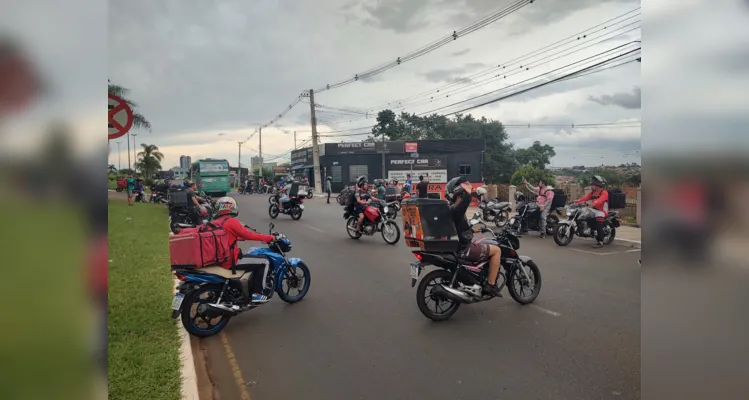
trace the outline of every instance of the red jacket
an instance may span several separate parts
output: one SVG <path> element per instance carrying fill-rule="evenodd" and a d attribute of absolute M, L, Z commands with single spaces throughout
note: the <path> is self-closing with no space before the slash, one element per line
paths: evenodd
<path fill-rule="evenodd" d="M 217 226 L 223 226 L 223 228 L 226 232 L 230 243 L 236 243 L 239 241 L 259 241 L 267 244 L 275 238 L 271 235 L 267 235 L 253 232 L 245 228 L 239 220 L 230 216 L 222 216 L 211 223 Z M 238 261 L 240 249 L 238 245 L 235 245 L 234 252 L 234 262 Z M 230 260 L 220 265 L 224 268 L 230 269 L 232 265 L 231 260 Z"/>
<path fill-rule="evenodd" d="M 608 204 L 609 196 L 607 191 L 602 189 L 597 195 L 592 191 L 583 197 L 579 199 L 574 201 L 574 203 L 581 203 L 589 200 L 593 200 L 592 207 L 598 210 L 603 212 L 605 216 L 608 216 Z"/>

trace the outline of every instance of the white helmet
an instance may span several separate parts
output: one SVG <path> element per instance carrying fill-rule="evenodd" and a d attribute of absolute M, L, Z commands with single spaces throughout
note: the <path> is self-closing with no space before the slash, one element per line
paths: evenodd
<path fill-rule="evenodd" d="M 486 188 L 482 186 L 476 189 L 477 194 L 483 196 L 487 194 L 487 192 Z"/>
<path fill-rule="evenodd" d="M 222 215 L 231 214 L 229 215 L 237 216 L 239 213 L 236 201 L 232 197 L 223 197 L 217 200 L 217 214 Z"/>

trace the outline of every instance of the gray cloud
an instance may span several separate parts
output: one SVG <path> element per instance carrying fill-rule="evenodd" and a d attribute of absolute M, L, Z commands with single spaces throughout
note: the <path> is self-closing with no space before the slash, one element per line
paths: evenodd
<path fill-rule="evenodd" d="M 442 69 L 434 70 L 420 75 L 425 77 L 427 81 L 437 83 L 450 83 L 462 78 L 464 74 L 486 67 L 488 65 L 481 63 L 469 63 L 461 67 L 446 69 Z"/>
<path fill-rule="evenodd" d="M 449 54 L 454 57 L 464 55 L 470 52 L 472 50 L 469 48 L 468 48 Z"/>
<path fill-rule="evenodd" d="M 589 100 L 602 105 L 615 105 L 627 109 L 641 109 L 641 91 L 640 87 L 635 87 L 631 93 L 616 93 L 612 95 L 592 96 L 587 97 Z"/>
<path fill-rule="evenodd" d="M 422 12 L 427 4 L 427 0 L 389 0 L 387 1 L 380 1 L 373 5 L 364 5 L 363 7 L 369 16 L 365 23 L 376 28 L 387 30 L 392 30 L 398 33 L 409 33 L 424 27 L 423 23 L 426 21 L 426 14 Z"/>

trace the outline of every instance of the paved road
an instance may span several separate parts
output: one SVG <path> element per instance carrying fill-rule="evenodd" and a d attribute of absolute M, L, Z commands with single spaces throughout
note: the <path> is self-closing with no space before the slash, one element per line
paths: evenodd
<path fill-rule="evenodd" d="M 340 206 L 317 199 L 307 201 L 304 217 L 297 222 L 282 214 L 275 222 L 276 230 L 287 234 L 293 243 L 292 255 L 303 258 L 312 270 L 311 291 L 302 302 L 289 306 L 278 299 L 233 319 L 222 334 L 202 341 L 210 373 L 221 399 L 317 399 L 576 399 L 640 399 L 640 274 L 638 249 L 617 244 L 595 251 L 589 242 L 576 239 L 568 248 L 559 248 L 549 239 L 542 240 L 532 235 L 521 240 L 521 254 L 533 257 L 543 272 L 543 292 L 532 306 L 519 306 L 506 293 L 504 298 L 462 307 L 449 322 L 433 323 L 420 313 L 415 303 L 415 289 L 410 287 L 409 263 L 416 259 L 402 243 L 388 247 L 379 235 L 354 241 L 346 234 Z M 254 227 L 268 229 L 267 195 L 235 195 L 240 206 L 240 220 Z"/>

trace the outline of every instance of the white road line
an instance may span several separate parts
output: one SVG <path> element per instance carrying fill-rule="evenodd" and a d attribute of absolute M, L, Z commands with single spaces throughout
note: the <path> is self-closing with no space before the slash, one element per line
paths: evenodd
<path fill-rule="evenodd" d="M 303 225 L 313 230 L 317 231 L 321 233 L 325 233 L 324 231 L 309 225 L 305 224 Z"/>
<path fill-rule="evenodd" d="M 634 252 L 638 252 L 642 250 L 638 248 L 639 249 L 635 249 L 624 251 L 625 253 Z"/>
<path fill-rule="evenodd" d="M 533 304 L 530 306 L 542 312 L 546 313 L 555 317 L 557 317 L 561 316 L 561 314 L 557 312 L 546 309 Z"/>
<path fill-rule="evenodd" d="M 620 252 L 615 252 L 599 253 L 591 251 L 579 249 L 571 248 L 568 249 L 571 250 L 584 253 L 601 256 L 606 255 L 618 254 Z"/>

